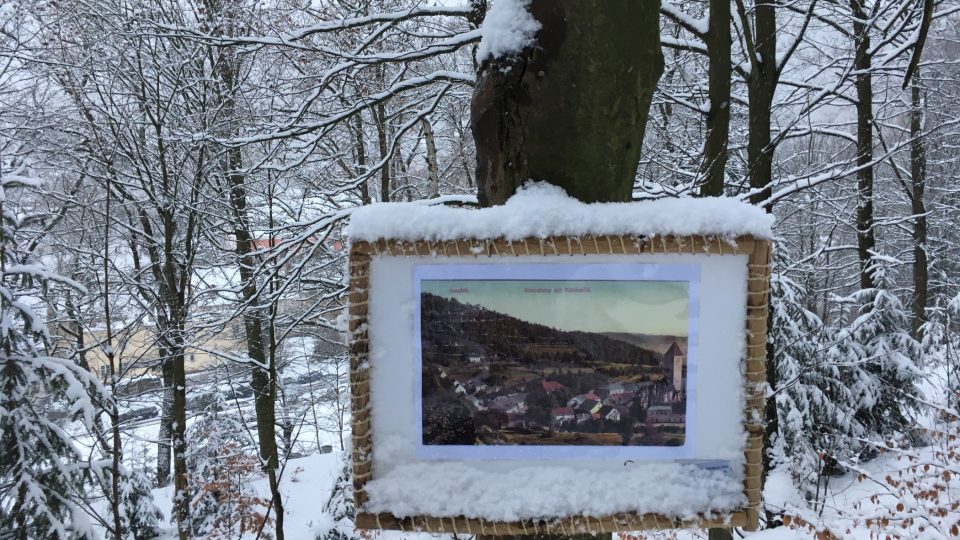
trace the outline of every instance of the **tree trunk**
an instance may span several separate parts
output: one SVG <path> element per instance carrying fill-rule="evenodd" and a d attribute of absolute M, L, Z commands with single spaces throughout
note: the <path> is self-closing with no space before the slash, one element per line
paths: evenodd
<path fill-rule="evenodd" d="M 178 223 L 170 209 L 158 210 L 162 233 L 162 252 L 154 247 L 148 250 L 151 260 L 150 266 L 158 285 L 157 303 L 155 310 L 157 333 L 157 345 L 161 358 L 161 368 L 165 393 L 163 402 L 160 429 L 158 460 L 158 479 L 162 486 L 169 482 L 171 451 L 173 458 L 173 476 L 174 490 L 173 511 L 179 538 L 185 540 L 190 536 L 190 513 L 186 457 L 186 383 L 185 372 L 186 324 L 188 313 L 186 294 L 187 280 L 191 273 L 189 268 L 177 262 L 178 255 L 183 245 L 187 245 L 185 258 L 189 259 L 190 248 L 193 244 L 193 231 L 188 228 L 183 239 L 177 238 Z M 152 231 L 151 227 L 145 227 L 144 231 Z"/>
<path fill-rule="evenodd" d="M 856 220 L 858 255 L 860 263 L 860 281 L 861 289 L 875 288 L 875 284 L 872 277 L 871 258 L 876 244 L 874 227 L 873 194 L 874 178 L 873 174 L 872 103 L 872 82 L 869 28 L 866 23 L 867 15 L 861 0 L 851 0 L 850 4 L 853 21 L 853 33 L 855 41 L 855 54 L 854 65 L 856 72 L 855 82 L 857 98 L 857 164 L 859 168 L 857 175 L 858 185 L 858 203 L 856 211 Z"/>
<path fill-rule="evenodd" d="M 701 179 L 701 196 L 721 196 L 723 191 L 728 149 L 730 113 L 731 77 L 731 41 L 730 30 L 731 2 L 727 0 L 711 0 L 709 7 L 709 26 L 705 38 L 709 60 L 708 76 L 709 82 L 709 102 L 710 108 L 706 118 L 706 136 L 704 144 L 704 153 L 699 172 Z"/>
<path fill-rule="evenodd" d="M 467 185 L 466 187 L 473 189 L 475 187 L 475 183 L 469 162 L 467 158 L 466 153 L 462 139 L 459 142 L 458 154 L 461 166 L 463 170 Z"/>
<path fill-rule="evenodd" d="M 275 431 L 276 419 L 275 402 L 272 381 L 267 360 L 263 331 L 264 325 L 263 310 L 259 305 L 257 281 L 253 271 L 256 265 L 254 240 L 251 236 L 247 210 L 245 178 L 240 172 L 242 165 L 241 149 L 232 148 L 228 151 L 229 163 L 230 200 L 234 216 L 234 235 L 236 242 L 235 251 L 238 257 L 238 263 L 242 286 L 241 292 L 244 302 L 248 304 L 243 316 L 248 356 L 254 363 L 251 375 L 251 387 L 253 391 L 261 465 L 267 474 L 275 515 L 277 540 L 284 540 L 283 526 L 284 511 L 276 473 L 279 466 Z"/>
<path fill-rule="evenodd" d="M 184 345 L 183 326 L 182 320 L 178 325 L 173 347 L 176 352 L 172 358 L 173 384 L 172 392 L 173 418 L 173 424 L 171 433 L 174 467 L 174 514 L 176 519 L 179 538 L 183 540 L 190 538 L 190 514 L 186 456 L 186 415 Z"/>
<path fill-rule="evenodd" d="M 921 326 L 927 321 L 926 312 L 928 293 L 928 263 L 926 250 L 927 238 L 927 223 L 924 197 L 926 174 L 926 154 L 923 135 L 925 105 L 920 80 L 917 72 L 912 80 L 911 141 L 911 192 L 912 213 L 915 217 L 912 234 L 914 247 L 913 282 L 914 286 L 912 302 L 913 314 L 912 335 L 919 340 Z"/>
<path fill-rule="evenodd" d="M 164 349 L 160 349 L 161 361 L 161 379 L 163 387 L 160 422 L 158 437 L 157 475 L 156 480 L 157 486 L 167 486 L 171 480 L 171 442 L 173 419 L 173 400 L 172 389 L 174 382 L 172 361 Z"/>
<path fill-rule="evenodd" d="M 708 532 L 708 540 L 732 540 L 732 530 L 725 528 L 711 528 Z"/>
<path fill-rule="evenodd" d="M 752 191 L 750 202 L 754 204 L 766 204 L 772 193 L 773 159 L 775 148 L 771 143 L 771 122 L 773 101 L 779 78 L 777 51 L 775 3 L 771 0 L 757 0 L 754 12 L 753 38 L 754 50 L 749 52 L 756 60 L 752 65 L 748 83 L 748 141 L 747 146 L 749 183 Z M 765 485 L 766 479 L 772 465 L 768 450 L 780 428 L 775 398 L 771 396 L 765 401 L 761 486 Z M 773 346 L 768 342 L 766 349 L 765 364 L 767 382 L 771 389 L 777 388 L 777 362 Z M 766 511 L 765 516 L 768 526 L 776 521 L 772 512 Z M 773 211 L 773 206 L 768 203 L 765 207 L 768 213 Z M 768 327 L 772 320 L 772 310 L 768 314 Z M 731 538 L 728 530 L 726 535 L 717 538 Z"/>
<path fill-rule="evenodd" d="M 390 202 L 391 198 L 391 193 L 390 182 L 391 178 L 390 169 L 390 160 L 387 158 L 388 150 L 387 129 L 388 131 L 385 106 L 381 103 L 376 106 L 374 114 L 376 121 L 378 140 L 378 145 L 381 162 L 380 168 L 381 198 L 381 202 Z"/>
<path fill-rule="evenodd" d="M 158 463 L 158 483 L 165 486 L 170 480 L 170 465 L 172 452 L 174 494 L 172 516 L 175 520 L 179 540 L 185 540 L 190 537 L 189 514 L 189 498 L 185 451 L 186 400 L 185 395 L 186 384 L 184 359 L 185 339 L 185 311 L 176 294 L 170 294 L 169 282 L 161 294 L 161 302 L 170 318 L 162 318 L 158 325 L 157 347 L 162 359 L 162 371 L 164 390 L 160 427 Z"/>
<path fill-rule="evenodd" d="M 708 76 L 710 110 L 707 114 L 706 123 L 706 138 L 704 144 L 704 153 L 699 172 L 702 182 L 700 192 L 701 196 L 721 196 L 723 192 L 728 151 L 730 112 L 731 78 L 731 55 L 730 30 L 731 2 L 727 0 L 711 0 L 709 6 L 709 24 L 705 39 L 709 59 Z M 726 528 L 711 528 L 708 532 L 708 540 L 732 540 L 731 530 Z"/>
<path fill-rule="evenodd" d="M 757 0 L 755 9 L 754 22 L 754 37 L 755 49 L 752 53 L 759 61 L 752 65 L 748 85 L 748 142 L 747 146 L 749 183 L 753 192 L 750 198 L 752 204 L 763 204 L 771 196 L 772 169 L 774 148 L 771 144 L 771 120 L 773 100 L 778 81 L 776 37 L 776 18 L 775 5 L 772 0 Z"/>
<path fill-rule="evenodd" d="M 363 179 L 359 187 L 362 205 L 366 205 L 371 203 L 367 178 L 363 178 L 367 173 L 362 114 L 356 114 L 356 141 L 357 163 L 356 172 L 357 176 Z"/>
<path fill-rule="evenodd" d="M 659 40 L 659 1 L 646 0 L 532 0 L 528 9 L 542 27 L 536 34 L 536 45 L 527 47 L 517 58 L 485 60 L 472 100 L 471 121 L 477 149 L 477 182 L 481 207 L 502 204 L 528 179 L 542 180 L 564 188 L 570 195 L 584 202 L 630 201 L 651 101 L 663 64 Z M 477 537 L 483 539 L 522 538 L 526 540 L 589 538 L 593 535 Z"/>
<path fill-rule="evenodd" d="M 659 40 L 659 0 L 532 0 L 528 9 L 542 27 L 536 34 L 536 46 L 529 46 L 514 58 L 485 59 L 473 96 L 471 117 L 477 152 L 477 180 L 481 206 L 503 204 L 527 179 L 542 180 L 564 188 L 571 196 L 584 201 L 630 201 L 652 96 L 664 65 Z"/>
<path fill-rule="evenodd" d="M 230 208 L 233 215 L 233 231 L 238 268 L 241 280 L 241 296 L 247 307 L 242 311 L 248 356 L 253 363 L 250 386 L 253 392 L 261 468 L 267 473 L 275 519 L 275 532 L 277 540 L 284 540 L 284 512 L 277 474 L 279 467 L 276 436 L 276 410 L 275 373 L 272 362 L 268 362 L 264 338 L 265 312 L 261 304 L 255 270 L 257 263 L 255 240 L 247 209 L 246 177 L 243 172 L 243 155 L 241 147 L 230 147 L 226 151 L 225 176 L 228 184 Z M 238 78 L 241 70 L 241 59 L 233 53 L 225 52 L 218 63 L 215 73 L 222 85 L 218 94 L 224 118 L 230 120 L 238 118 L 237 101 Z M 224 28 L 236 27 L 238 23 L 230 19 L 231 15 L 225 12 L 225 5 L 209 10 L 210 22 L 218 34 Z M 358 169 L 361 176 L 364 172 L 363 119 L 358 115 L 356 124 L 357 132 Z M 365 180 L 361 187 L 361 197 L 365 203 L 370 201 Z M 229 124 L 229 136 L 238 136 L 239 123 Z M 273 201 L 269 198 L 268 205 L 272 208 Z M 275 247 L 271 241 L 269 248 Z"/>
<path fill-rule="evenodd" d="M 110 394 L 113 399 L 108 412 L 111 424 L 112 442 L 110 446 L 111 466 L 111 488 L 109 497 L 113 519 L 113 539 L 122 540 L 124 533 L 122 525 L 122 514 L 120 498 L 120 478 L 122 458 L 122 448 L 120 428 L 120 416 L 117 397 L 117 389 L 120 367 L 114 348 L 110 298 L 110 237 L 111 191 L 108 177 L 105 206 L 105 218 L 103 244 L 103 301 L 105 332 L 105 346 L 110 378 L 109 382 Z M 72 297 L 68 294 L 66 300 L 68 312 L 73 316 L 73 322 L 80 323 L 72 304 Z M 76 327 L 79 345 L 83 346 L 83 331 L 78 323 Z M 80 355 L 79 360 L 84 369 L 89 370 L 85 355 Z M 99 417 L 97 422 L 98 432 L 100 432 Z"/>
<path fill-rule="evenodd" d="M 439 180 L 437 150 L 432 126 L 428 118 L 423 118 L 423 122 L 424 135 L 427 153 L 426 160 L 427 160 L 429 191 L 429 198 L 435 198 L 439 196 Z"/>

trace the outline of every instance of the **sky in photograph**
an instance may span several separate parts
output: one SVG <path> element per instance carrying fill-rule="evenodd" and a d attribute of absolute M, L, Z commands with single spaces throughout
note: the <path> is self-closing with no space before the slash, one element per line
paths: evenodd
<path fill-rule="evenodd" d="M 688 283 L 681 281 L 585 281 L 563 280 L 558 281 L 510 280 L 422 280 L 421 291 L 494 310 L 527 321 L 547 325 L 561 330 L 595 332 L 618 332 L 660 335 L 688 336 Z"/>

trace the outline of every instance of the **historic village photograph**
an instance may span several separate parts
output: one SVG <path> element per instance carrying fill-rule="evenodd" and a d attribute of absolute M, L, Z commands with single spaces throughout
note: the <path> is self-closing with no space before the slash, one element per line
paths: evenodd
<path fill-rule="evenodd" d="M 422 445 L 682 446 L 686 437 L 686 383 L 689 324 L 689 282 L 683 281 L 638 280 L 421 280 L 420 285 L 420 330 L 422 409 Z"/>

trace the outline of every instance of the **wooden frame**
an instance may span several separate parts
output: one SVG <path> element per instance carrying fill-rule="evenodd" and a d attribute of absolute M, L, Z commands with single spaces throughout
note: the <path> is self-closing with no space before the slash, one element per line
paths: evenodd
<path fill-rule="evenodd" d="M 563 535 L 631 530 L 733 526 L 753 531 L 758 527 L 761 484 L 766 377 L 765 365 L 770 273 L 770 242 L 747 236 L 730 239 L 712 236 L 664 236 L 646 237 L 605 235 L 597 236 L 534 238 L 519 240 L 398 241 L 356 242 L 351 247 L 349 262 L 349 317 L 351 377 L 353 486 L 357 512 L 355 520 L 357 528 L 491 535 L 559 534 Z M 748 438 L 745 454 L 744 489 L 748 504 L 724 518 L 706 518 L 690 521 L 681 521 L 654 514 L 625 513 L 602 517 L 574 517 L 550 520 L 531 520 L 506 523 L 460 517 L 415 517 L 399 518 L 391 514 L 363 512 L 366 499 L 365 486 L 373 474 L 369 368 L 369 348 L 367 332 L 368 296 L 371 257 L 380 254 L 394 256 L 460 256 L 465 257 L 541 255 L 549 256 L 671 254 L 747 255 L 746 352 L 744 371 L 746 381 L 745 422 Z"/>

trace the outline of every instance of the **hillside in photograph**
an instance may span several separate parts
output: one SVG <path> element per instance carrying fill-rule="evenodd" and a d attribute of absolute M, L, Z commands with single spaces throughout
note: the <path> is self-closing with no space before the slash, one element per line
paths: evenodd
<path fill-rule="evenodd" d="M 604 336 L 662 354 L 666 352 L 675 343 L 685 345 L 687 340 L 686 336 L 648 334 L 638 333 L 608 332 L 603 332 Z"/>
<path fill-rule="evenodd" d="M 616 339 L 602 334 L 560 330 L 469 304 L 423 292 L 421 296 L 421 345 L 425 362 L 449 365 L 480 356 L 490 360 L 517 360 L 529 365 L 556 363 L 570 368 L 615 365 L 631 366 L 654 375 L 659 365 L 661 355 L 620 339 Z"/>

